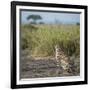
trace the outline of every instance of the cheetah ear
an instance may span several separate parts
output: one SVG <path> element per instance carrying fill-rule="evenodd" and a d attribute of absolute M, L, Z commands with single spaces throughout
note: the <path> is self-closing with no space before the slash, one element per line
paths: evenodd
<path fill-rule="evenodd" d="M 57 45 L 55 45 L 55 48 L 57 48 Z"/>
<path fill-rule="evenodd" d="M 54 45 L 57 47 L 59 47 L 59 44 Z"/>

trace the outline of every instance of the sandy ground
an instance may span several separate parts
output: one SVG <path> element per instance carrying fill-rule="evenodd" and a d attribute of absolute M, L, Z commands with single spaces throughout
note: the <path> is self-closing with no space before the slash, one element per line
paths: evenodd
<path fill-rule="evenodd" d="M 72 73 L 68 72 L 68 73 L 64 71 L 63 70 L 59 65 L 58 67 L 55 59 L 56 58 L 47 58 L 49 59 L 43 58 L 32 59 L 34 58 L 31 59 L 30 57 L 27 57 L 23 56 L 22 58 L 21 56 L 20 65 L 20 76 L 21 80 L 23 78 L 35 78 L 50 77 L 54 77 L 69 76 L 76 76 L 80 74 L 74 71 Z"/>

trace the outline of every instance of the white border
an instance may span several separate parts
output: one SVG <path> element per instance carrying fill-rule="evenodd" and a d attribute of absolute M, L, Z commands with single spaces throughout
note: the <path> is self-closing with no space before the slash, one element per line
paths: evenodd
<path fill-rule="evenodd" d="M 51 83 L 55 82 L 53 83 L 58 82 L 65 82 L 80 81 L 84 81 L 84 9 L 78 9 L 64 8 L 57 8 L 45 7 L 41 7 L 27 6 L 17 6 L 16 9 L 16 34 L 17 32 L 16 36 L 16 40 L 17 46 L 16 44 L 17 49 L 16 47 L 17 51 L 16 49 L 17 53 L 16 51 L 17 55 L 16 54 L 17 58 L 16 56 L 17 63 L 16 64 L 16 73 L 17 79 L 16 77 L 17 80 L 16 81 L 17 85 L 26 84 L 34 84 L 39 83 L 37 84 L 42 83 Z M 80 76 L 75 76 L 61 77 L 57 77 L 43 78 L 28 79 L 21 79 L 21 81 L 19 75 L 20 73 L 19 64 L 20 66 L 19 61 L 20 60 L 19 57 L 19 47 L 20 49 L 19 45 L 19 41 L 20 43 L 19 38 L 20 33 L 19 26 L 20 26 L 19 23 L 20 25 L 19 21 L 20 23 L 19 19 L 20 21 L 19 15 L 20 9 L 29 9 L 42 10 L 46 10 L 57 11 L 61 11 L 76 12 L 81 12 L 80 17 Z"/>

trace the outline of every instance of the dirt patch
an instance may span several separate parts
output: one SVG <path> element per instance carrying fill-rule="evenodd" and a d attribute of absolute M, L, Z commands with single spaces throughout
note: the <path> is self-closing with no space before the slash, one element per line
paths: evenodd
<path fill-rule="evenodd" d="M 47 58 L 49 59 L 43 58 L 38 58 L 38 60 L 28 57 L 25 57 L 25 56 L 21 58 L 20 63 L 20 78 L 35 78 L 50 77 L 55 77 L 70 76 L 76 76 L 80 74 L 74 71 L 72 73 L 70 72 L 66 73 L 68 72 L 63 71 L 63 69 L 59 66 L 57 66 L 57 62 L 56 62 L 55 58 Z"/>

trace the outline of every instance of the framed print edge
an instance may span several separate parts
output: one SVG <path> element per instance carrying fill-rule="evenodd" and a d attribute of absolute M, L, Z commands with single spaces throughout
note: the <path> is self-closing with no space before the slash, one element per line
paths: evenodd
<path fill-rule="evenodd" d="M 85 83 L 88 84 L 88 7 L 86 5 L 85 10 L 85 32 L 84 30 L 85 34 L 85 43 L 84 41 L 85 47 L 84 46 L 85 49 L 85 61 L 86 59 L 85 64 Z"/>
<path fill-rule="evenodd" d="M 16 88 L 16 6 L 12 1 L 11 4 L 11 86 L 12 90 L 14 88 Z"/>
<path fill-rule="evenodd" d="M 87 59 L 88 51 L 87 52 L 88 48 L 87 49 L 88 42 L 87 42 L 88 40 L 87 36 L 88 30 L 87 31 L 88 27 L 87 29 L 88 26 L 88 22 L 87 24 L 88 20 L 87 22 L 88 18 L 87 20 L 88 16 L 88 7 L 83 5 L 74 5 L 64 4 L 60 4 L 44 3 L 40 3 L 30 2 L 26 2 L 12 1 L 11 4 L 11 87 L 12 89 L 17 88 L 25 88 L 40 87 L 44 87 L 55 86 L 59 86 L 74 85 L 87 84 L 88 82 L 88 71 L 86 70 L 88 70 L 87 66 L 88 68 L 87 64 L 88 66 L 87 62 L 88 63 Z M 17 25 L 16 22 L 17 24 L 16 19 L 17 19 L 16 16 L 17 11 L 16 8 L 18 6 L 30 6 L 34 7 L 32 6 L 43 7 L 49 7 L 53 8 L 51 7 L 55 8 L 53 7 L 58 8 L 68 8 L 79 9 L 83 9 L 84 11 L 84 37 L 85 35 L 84 40 L 84 45 L 85 43 L 84 48 L 85 52 L 84 53 L 84 80 L 82 81 L 78 81 L 62 82 L 57 82 L 45 83 L 29 84 L 17 84 L 17 68 L 16 70 L 17 66 L 17 59 L 16 61 L 17 57 L 16 59 L 17 55 L 17 50 L 16 48 L 17 44 L 16 40 L 17 42 L 16 34 L 17 36 L 16 25 Z"/>

